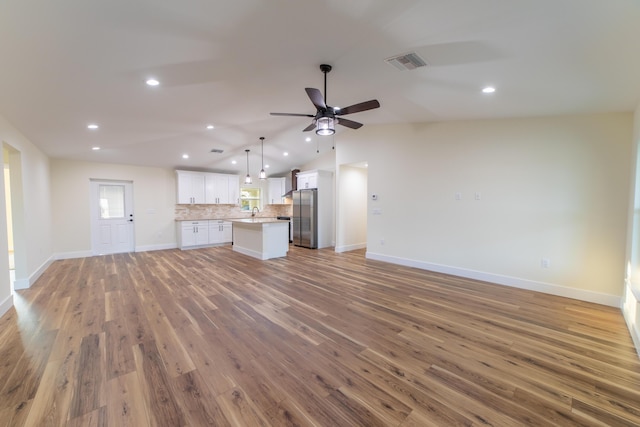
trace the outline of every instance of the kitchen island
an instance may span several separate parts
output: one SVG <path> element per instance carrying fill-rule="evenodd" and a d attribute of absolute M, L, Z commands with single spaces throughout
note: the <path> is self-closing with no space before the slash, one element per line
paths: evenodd
<path fill-rule="evenodd" d="M 289 221 L 272 218 L 247 218 L 243 219 L 232 220 L 233 232 L 233 250 L 240 253 L 259 259 L 264 260 L 286 256 L 289 248 Z"/>

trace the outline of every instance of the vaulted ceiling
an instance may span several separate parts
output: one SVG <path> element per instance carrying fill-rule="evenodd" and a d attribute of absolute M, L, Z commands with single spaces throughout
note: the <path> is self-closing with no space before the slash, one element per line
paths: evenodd
<path fill-rule="evenodd" d="M 633 111 L 640 100 L 640 3 L 636 0 L 318 0 L 314 1 L 254 0 L 221 1 L 123 0 L 3 0 L 0 4 L 0 113 L 49 156 L 82 160 L 246 173 L 245 149 L 250 149 L 252 169 L 260 169 L 260 136 L 265 136 L 264 158 L 272 174 L 283 173 L 314 158 L 353 130 L 339 126 L 334 137 L 319 137 L 313 132 L 301 132 L 312 120 L 304 117 L 274 117 L 269 112 L 316 113 L 303 88 L 312 87 L 324 91 L 320 63 L 329 64 L 327 104 L 344 106 L 371 99 L 380 100 L 381 108 L 347 116 L 366 125 L 378 124 Z M 415 51 L 428 65 L 411 71 L 400 71 L 385 62 L 386 58 Z M 153 88 L 144 83 L 151 76 L 161 83 Z M 485 86 L 495 86 L 493 95 L 480 92 Z M 99 129 L 86 129 L 91 122 L 99 125 Z"/>

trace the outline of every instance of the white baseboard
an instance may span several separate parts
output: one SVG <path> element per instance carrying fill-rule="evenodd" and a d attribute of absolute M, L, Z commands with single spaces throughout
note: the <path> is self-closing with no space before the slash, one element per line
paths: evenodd
<path fill-rule="evenodd" d="M 15 279 L 13 283 L 14 289 L 17 290 L 22 290 L 27 289 L 30 287 L 30 283 L 29 279 L 25 278 L 26 279 Z"/>
<path fill-rule="evenodd" d="M 640 358 L 640 289 L 637 284 L 625 283 L 625 291 L 622 303 L 621 303 L 620 308 L 630 333 L 633 343 Z"/>
<path fill-rule="evenodd" d="M 89 250 L 90 251 L 85 251 L 65 252 L 55 253 L 53 257 L 56 260 L 72 259 L 89 257 L 93 256 L 92 252 Z"/>
<path fill-rule="evenodd" d="M 497 284 L 555 295 L 615 307 L 620 307 L 621 299 L 619 296 L 612 295 L 572 288 L 565 287 L 560 285 L 552 284 L 514 277 L 437 264 L 391 256 L 369 252 L 366 252 L 366 258 L 411 267 L 478 280 L 485 281 Z"/>
<path fill-rule="evenodd" d="M 337 246 L 335 247 L 335 251 L 336 253 L 340 253 L 359 249 L 365 249 L 367 246 L 366 242 L 364 243 L 363 243 L 348 245 Z"/>
<path fill-rule="evenodd" d="M 46 270 L 51 264 L 54 261 L 55 257 L 50 257 L 34 272 L 27 278 L 16 278 L 14 282 L 14 290 L 21 290 L 30 288 L 37 280 Z"/>
<path fill-rule="evenodd" d="M 635 326 L 635 327 L 627 322 L 627 325 L 638 356 L 640 359 L 640 332 L 638 329 L 638 325 Z"/>
<path fill-rule="evenodd" d="M 9 295 L 9 296 L 4 299 L 4 300 L 0 302 L 0 317 L 4 315 L 13 305 L 13 295 Z"/>
<path fill-rule="evenodd" d="M 57 260 L 70 259 L 91 257 L 94 256 L 93 252 L 90 250 L 86 251 L 62 252 L 54 254 L 54 259 Z M 142 252 L 159 250 L 176 249 L 178 246 L 174 243 L 165 243 L 167 244 L 151 245 L 147 245 L 139 246 L 135 247 L 135 252 Z"/>
<path fill-rule="evenodd" d="M 143 252 L 161 250 L 175 249 L 178 247 L 177 244 L 173 243 L 168 243 L 166 244 L 152 245 L 136 246 L 135 251 L 138 252 Z"/>
<path fill-rule="evenodd" d="M 233 251 L 236 252 L 255 258 L 262 260 L 266 260 L 265 255 L 257 251 L 252 250 L 234 245 L 233 247 Z"/>

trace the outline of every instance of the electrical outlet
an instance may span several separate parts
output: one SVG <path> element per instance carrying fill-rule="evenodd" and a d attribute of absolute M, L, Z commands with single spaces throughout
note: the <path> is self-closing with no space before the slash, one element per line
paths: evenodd
<path fill-rule="evenodd" d="M 544 268 L 550 268 L 550 259 L 546 258 L 542 258 L 541 261 L 541 267 Z"/>
<path fill-rule="evenodd" d="M 380 244 L 383 245 L 385 244 L 385 239 L 383 238 L 380 239 Z"/>
<path fill-rule="evenodd" d="M 455 200 L 461 200 L 462 198 L 462 194 L 460 192 L 456 192 L 454 196 L 455 198 Z"/>
<path fill-rule="evenodd" d="M 479 192 L 475 192 L 475 200 L 481 200 L 481 193 Z"/>

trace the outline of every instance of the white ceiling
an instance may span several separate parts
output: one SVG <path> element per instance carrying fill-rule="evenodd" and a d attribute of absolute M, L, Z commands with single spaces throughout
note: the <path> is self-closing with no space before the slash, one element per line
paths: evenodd
<path fill-rule="evenodd" d="M 328 77 L 327 103 L 340 107 L 378 98 L 382 108 L 347 116 L 364 124 L 416 122 L 604 112 L 633 111 L 640 100 L 640 1 L 636 0 L 250 0 L 74 0 L 3 0 L 0 4 L 0 112 L 50 157 L 175 168 L 208 169 L 246 174 L 245 149 L 251 149 L 251 170 L 260 170 L 260 136 L 265 136 L 264 156 L 272 174 L 286 172 L 315 158 L 318 145 L 321 152 L 331 149 L 332 137 L 318 137 L 312 132 L 300 132 L 312 121 L 303 117 L 273 117 L 268 112 L 316 113 L 303 88 L 314 87 L 323 90 L 323 76 L 318 67 L 323 62 L 335 67 Z M 415 50 L 430 66 L 412 71 L 399 71 L 384 62 L 384 58 Z M 148 87 L 144 81 L 152 75 L 162 83 L 157 88 Z M 496 86 L 493 96 L 480 93 L 485 84 Z M 334 139 L 358 130 L 339 127 Z M 88 123 L 101 125 L 95 132 L 86 128 Z M 224 149 L 224 154 L 209 153 L 212 148 Z M 204 129 L 210 122 L 216 129 Z"/>

